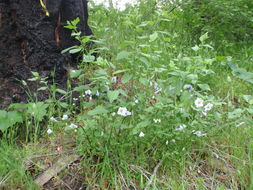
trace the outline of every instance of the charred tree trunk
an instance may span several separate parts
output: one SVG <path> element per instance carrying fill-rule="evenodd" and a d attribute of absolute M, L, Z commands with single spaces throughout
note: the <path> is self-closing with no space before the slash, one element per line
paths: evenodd
<path fill-rule="evenodd" d="M 78 17 L 80 18 L 80 22 L 77 26 L 83 35 L 91 35 L 92 32 L 88 25 L 88 19 L 87 0 L 44 0 L 49 16 L 46 15 L 46 11 L 41 6 L 40 0 L 0 0 L 0 108 L 5 106 L 13 102 L 17 102 L 24 101 L 26 94 L 21 85 L 20 80 L 26 80 L 31 77 L 31 71 L 38 71 L 42 77 L 49 77 L 51 72 L 55 69 L 56 71 L 55 76 L 57 82 L 63 82 L 62 78 L 64 75 L 66 66 L 74 63 L 69 55 L 61 55 L 61 50 L 79 43 L 71 38 L 71 31 L 63 27 L 66 23 L 67 20 L 73 20 Z"/>

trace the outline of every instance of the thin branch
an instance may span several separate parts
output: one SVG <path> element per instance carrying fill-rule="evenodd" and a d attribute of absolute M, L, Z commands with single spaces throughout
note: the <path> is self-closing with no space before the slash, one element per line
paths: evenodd
<path fill-rule="evenodd" d="M 154 169 L 153 173 L 150 178 L 150 179 L 147 184 L 144 190 L 148 190 L 151 184 L 152 184 L 155 177 L 159 168 L 161 165 L 163 161 L 163 159 L 161 159 L 159 163 L 158 163 Z"/>

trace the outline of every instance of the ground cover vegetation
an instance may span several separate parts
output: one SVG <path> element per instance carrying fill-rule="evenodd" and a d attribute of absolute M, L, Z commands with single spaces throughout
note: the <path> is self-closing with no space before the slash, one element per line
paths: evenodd
<path fill-rule="evenodd" d="M 59 89 L 56 84 L 50 84 L 35 71 L 30 81 L 40 81 L 41 86 L 37 91 L 49 91 L 50 97 L 43 102 L 36 101 L 36 95 L 30 91 L 26 81 L 22 81 L 31 101 L 26 104 L 11 104 L 7 110 L 0 110 L 1 145 L 0 150 L 0 187 L 7 189 L 40 189 L 33 180 L 48 168 L 61 156 L 72 154 L 80 155 L 79 159 L 70 164 L 44 185 L 45 189 L 218 189 L 253 189 L 252 157 L 253 139 L 253 96 L 252 92 L 253 78 L 253 2 L 245 0 L 207 0 L 166 1 L 142 0 L 135 6 L 129 6 L 123 11 L 93 5 L 90 9 L 90 24 L 94 32 L 94 37 L 82 37 L 76 27 L 79 19 L 69 22 L 67 28 L 73 31 L 73 37 L 80 41 L 80 45 L 71 47 L 63 52 L 80 55 L 78 67 L 69 71 L 67 89 Z M 85 47 L 92 41 L 97 47 L 88 51 Z M 98 52 L 96 59 L 93 52 Z"/>

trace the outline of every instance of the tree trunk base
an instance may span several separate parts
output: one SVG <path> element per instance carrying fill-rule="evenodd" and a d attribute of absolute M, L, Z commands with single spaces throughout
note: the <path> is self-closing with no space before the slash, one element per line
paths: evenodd
<path fill-rule="evenodd" d="M 70 31 L 63 28 L 68 18 L 72 19 L 75 16 L 79 16 L 86 19 L 83 25 L 79 26 L 81 31 L 84 35 L 91 35 L 92 33 L 87 24 L 88 14 L 82 11 L 79 13 L 74 15 L 66 14 L 63 21 L 60 24 L 56 18 L 46 16 L 45 12 L 41 6 L 39 0 L 3 0 L 0 4 L 0 108 L 5 107 L 11 103 L 18 102 L 25 102 L 27 97 L 24 89 L 21 83 L 22 79 L 26 81 L 31 91 L 36 91 L 37 84 L 31 84 L 26 80 L 32 77 L 31 71 L 39 72 L 41 77 L 50 77 L 51 72 L 55 70 L 54 76 L 57 83 L 64 84 L 66 80 L 66 68 L 70 65 L 74 64 L 71 57 L 68 55 L 61 55 L 61 50 L 74 45 L 77 44 L 70 36 Z M 72 5 L 79 6 L 77 10 L 80 10 L 80 5 L 76 2 L 81 2 L 82 6 L 86 5 L 86 12 L 87 12 L 87 1 L 65 0 L 64 3 L 68 2 Z M 55 33 L 57 27 L 61 27 L 58 34 L 61 39 L 61 44 L 57 44 Z M 61 10 L 56 10 L 58 15 L 65 14 L 60 11 L 65 7 L 62 7 Z M 62 2 L 58 0 L 52 0 L 55 2 Z M 44 98 L 44 95 L 40 95 L 40 98 Z"/>

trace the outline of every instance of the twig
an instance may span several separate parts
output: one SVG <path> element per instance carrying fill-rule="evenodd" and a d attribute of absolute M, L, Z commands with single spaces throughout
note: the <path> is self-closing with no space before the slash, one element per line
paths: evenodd
<path fill-rule="evenodd" d="M 161 159 L 159 163 L 158 163 L 154 169 L 153 173 L 150 178 L 150 179 L 147 184 L 145 188 L 144 189 L 144 190 L 148 190 L 151 184 L 152 184 L 157 172 L 163 161 L 163 159 Z"/>
<path fill-rule="evenodd" d="M 44 183 L 45 185 L 49 180 L 55 176 L 61 171 L 69 165 L 74 162 L 80 159 L 80 156 L 78 155 L 69 155 L 64 157 L 63 157 L 58 160 L 54 165 L 40 175 L 35 179 L 35 182 L 38 186 L 43 187 Z"/>

